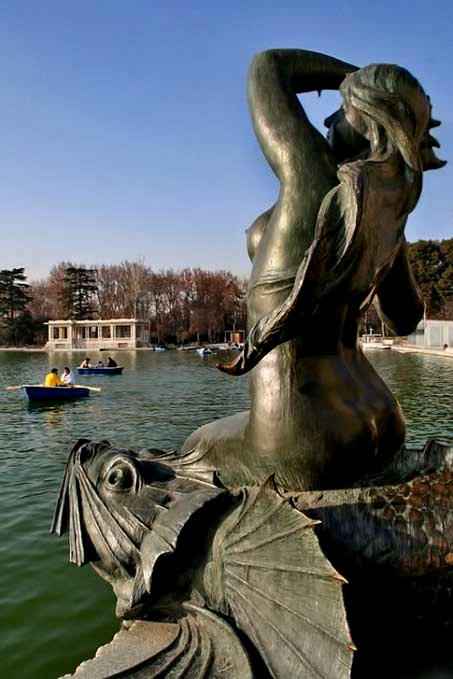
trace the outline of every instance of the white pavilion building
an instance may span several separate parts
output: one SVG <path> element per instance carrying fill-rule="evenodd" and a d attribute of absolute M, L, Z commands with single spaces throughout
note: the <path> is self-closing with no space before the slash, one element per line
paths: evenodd
<path fill-rule="evenodd" d="M 135 319 L 111 319 L 107 320 L 53 320 L 45 323 L 48 327 L 48 340 L 45 346 L 46 350 L 66 350 L 135 349 L 149 345 L 149 322 Z"/>

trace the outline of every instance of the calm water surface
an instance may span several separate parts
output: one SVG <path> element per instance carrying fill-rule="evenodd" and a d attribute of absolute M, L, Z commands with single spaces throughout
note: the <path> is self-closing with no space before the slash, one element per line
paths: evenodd
<path fill-rule="evenodd" d="M 188 434 L 202 424 L 247 408 L 249 404 L 246 378 L 235 379 L 218 372 L 211 357 L 201 357 L 191 352 L 126 352 L 116 355 L 117 362 L 125 366 L 124 376 L 80 376 L 76 382 L 104 387 L 101 393 L 74 402 L 34 407 L 28 405 L 21 391 L 6 392 L 3 386 L 39 382 L 52 366 L 78 365 L 83 354 L 0 352 L 0 608 L 1 614 L 0 659 L 1 675 L 10 679 L 53 679 L 74 669 L 79 662 L 92 656 L 99 645 L 108 642 L 118 628 L 114 615 L 115 599 L 109 587 L 88 567 L 79 568 L 68 564 L 66 539 L 49 536 L 49 530 L 54 506 L 69 451 L 78 438 L 107 439 L 118 445 L 132 448 L 153 447 L 169 450 L 178 448 Z M 453 435 L 452 394 L 453 378 L 453 361 L 448 358 L 391 352 L 374 352 L 368 357 L 400 400 L 407 420 L 408 446 L 421 446 L 431 436 L 452 441 Z"/>

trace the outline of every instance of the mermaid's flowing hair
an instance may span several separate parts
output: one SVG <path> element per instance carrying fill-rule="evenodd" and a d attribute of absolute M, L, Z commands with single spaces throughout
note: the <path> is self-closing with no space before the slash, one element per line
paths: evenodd
<path fill-rule="evenodd" d="M 407 214 L 413 210 L 419 198 L 422 187 L 422 175 L 424 170 L 441 168 L 446 163 L 438 159 L 433 152 L 433 146 L 439 146 L 437 140 L 429 134 L 429 130 L 441 123 L 432 118 L 430 100 L 417 80 L 405 68 L 392 64 L 372 64 L 348 75 L 339 88 L 346 106 L 350 105 L 360 113 L 367 130 L 367 137 L 375 141 L 375 149 L 370 161 L 384 161 L 392 154 L 398 152 L 404 165 L 404 173 L 407 179 L 408 195 L 401 214 Z"/>

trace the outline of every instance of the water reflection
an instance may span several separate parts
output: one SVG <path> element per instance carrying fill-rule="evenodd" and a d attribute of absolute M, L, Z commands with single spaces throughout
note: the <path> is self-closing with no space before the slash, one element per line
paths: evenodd
<path fill-rule="evenodd" d="M 74 403 L 53 402 L 42 401 L 44 402 L 28 402 L 27 406 L 28 410 L 32 416 L 40 417 L 43 424 L 60 431 L 64 423 L 64 419 L 68 412 L 68 408 L 77 404 Z"/>
<path fill-rule="evenodd" d="M 453 410 L 452 405 L 453 359 L 421 354 L 400 354 L 396 352 L 375 352 L 371 358 L 372 363 L 399 400 L 406 420 L 407 438 L 407 445 L 411 447 L 422 447 L 430 437 L 447 442 L 453 442 Z"/>

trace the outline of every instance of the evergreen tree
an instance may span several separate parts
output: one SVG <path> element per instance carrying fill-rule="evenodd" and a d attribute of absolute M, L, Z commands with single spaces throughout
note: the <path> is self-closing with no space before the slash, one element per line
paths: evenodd
<path fill-rule="evenodd" d="M 453 238 L 440 242 L 440 250 L 443 263 L 442 273 L 439 280 L 438 285 L 439 290 L 445 299 L 449 300 L 453 298 Z"/>
<path fill-rule="evenodd" d="M 24 268 L 15 268 L 11 270 L 0 270 L 0 298 L 1 338 L 2 341 L 15 346 L 22 342 L 22 338 L 20 337 L 21 321 L 26 312 L 26 308 L 29 300 L 29 295 L 28 291 L 29 285 L 25 282 L 27 278 L 24 273 Z"/>
<path fill-rule="evenodd" d="M 93 303 L 93 297 L 97 291 L 97 273 L 96 269 L 88 269 L 84 267 L 79 267 L 71 266 L 66 269 L 63 282 L 63 289 L 61 295 L 61 301 L 65 309 L 66 317 L 78 320 L 83 320 L 92 318 L 95 311 Z"/>
<path fill-rule="evenodd" d="M 0 270 L 0 313 L 3 317 L 7 317 L 13 319 L 21 312 L 25 310 L 29 298 L 27 290 L 30 286 L 25 282 L 27 277 L 24 274 L 24 268 L 15 268 L 11 270 Z"/>
<path fill-rule="evenodd" d="M 442 317 L 445 313 L 447 301 L 453 293 L 453 239 L 443 240 L 444 241 L 426 240 L 421 240 L 408 244 L 409 256 L 413 273 L 426 305 L 428 317 Z"/>

